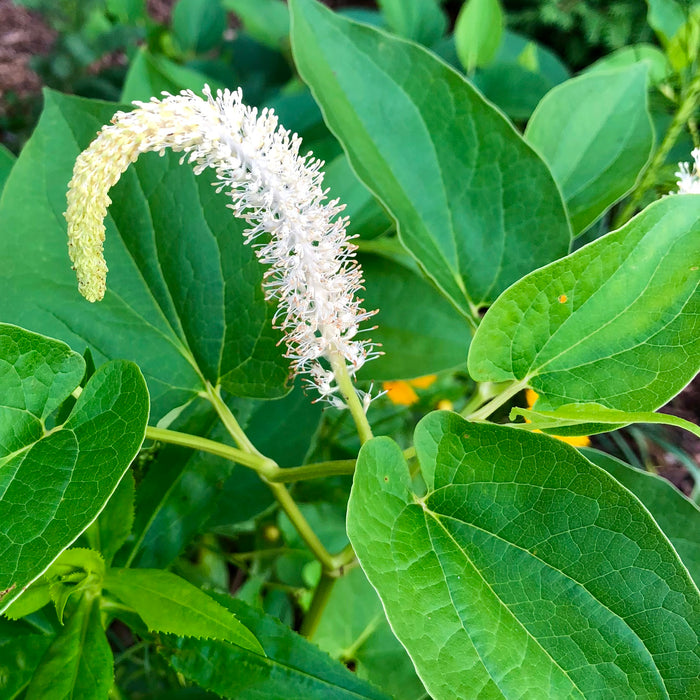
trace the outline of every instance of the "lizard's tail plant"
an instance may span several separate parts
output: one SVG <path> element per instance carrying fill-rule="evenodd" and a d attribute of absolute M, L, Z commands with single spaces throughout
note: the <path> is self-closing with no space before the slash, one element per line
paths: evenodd
<path fill-rule="evenodd" d="M 243 104 L 241 91 L 218 91 L 215 98 L 205 87 L 206 100 L 189 91 L 141 103 L 132 112 L 118 112 L 76 161 L 67 197 L 68 247 L 81 292 L 90 302 L 104 298 L 107 268 L 103 255 L 104 221 L 110 201 L 108 191 L 141 153 L 155 151 L 163 155 L 166 149 L 184 153 L 182 160 L 193 164 L 196 175 L 208 168 L 215 170 L 217 191 L 226 190 L 232 201 L 228 206 L 251 225 L 245 233 L 246 242 L 253 242 L 258 259 L 269 267 L 264 276 L 266 298 L 278 300 L 274 323 L 283 331 L 293 374 L 307 374 L 307 381 L 318 390 L 322 398 L 339 407 L 348 404 L 357 422 L 357 413 L 366 411 L 370 396 L 354 390 L 350 377 L 369 359 L 379 354 L 371 341 L 355 339 L 361 324 L 374 314 L 363 310 L 355 296 L 363 283 L 362 272 L 346 231 L 348 219 L 338 215 L 344 207 L 336 200 L 326 201 L 327 190 L 322 190 L 322 162 L 308 155 L 299 156 L 301 139 L 278 125 L 277 116 L 265 108 L 260 112 Z M 323 357 L 331 365 L 329 370 L 319 362 Z"/>

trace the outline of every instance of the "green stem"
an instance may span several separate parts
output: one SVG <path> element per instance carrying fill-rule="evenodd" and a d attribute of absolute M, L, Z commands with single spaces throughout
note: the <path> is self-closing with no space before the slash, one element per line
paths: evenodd
<path fill-rule="evenodd" d="M 238 423 L 235 417 L 221 397 L 220 388 L 207 383 L 206 388 L 206 393 L 202 395 L 209 400 L 212 404 L 227 430 L 241 450 L 262 457 L 261 453 L 252 444 Z"/>
<path fill-rule="evenodd" d="M 286 488 L 283 483 L 276 483 L 267 479 L 267 475 L 259 472 L 260 476 L 265 480 L 281 508 L 286 514 L 301 537 L 325 570 L 330 570 L 334 568 L 332 558 L 310 526 Z M 265 460 L 267 459 L 252 444 L 239 425 L 235 417 L 221 398 L 219 390 L 207 385 L 207 394 L 214 407 L 226 428 L 242 450 Z M 276 464 L 274 468 L 279 469 Z"/>
<path fill-rule="evenodd" d="M 684 126 L 691 120 L 700 96 L 700 72 L 688 85 L 679 107 L 669 127 L 661 144 L 654 155 L 650 164 L 646 170 L 639 185 L 635 190 L 626 206 L 616 219 L 614 225 L 615 230 L 623 225 L 632 217 L 644 195 L 657 182 L 658 172 L 664 164 L 669 152 L 676 142 Z"/>
<path fill-rule="evenodd" d="M 198 436 L 160 428 L 148 426 L 146 430 L 146 438 L 161 442 L 178 445 L 206 452 L 229 460 L 250 468 L 267 478 L 279 469 L 275 462 L 257 453 L 252 453 L 226 445 L 222 443 Z"/>
<path fill-rule="evenodd" d="M 311 639 L 316 631 L 320 622 L 322 614 L 327 604 L 334 584 L 337 579 L 326 572 L 324 572 L 315 590 L 310 607 L 304 618 L 300 631 L 301 634 L 308 639 Z"/>
<path fill-rule="evenodd" d="M 526 387 L 528 383 L 528 378 L 520 381 L 512 383 L 504 388 L 502 392 L 497 395 L 490 401 L 467 417 L 469 421 L 479 421 L 484 420 L 490 416 L 494 411 L 504 404 L 519 392 Z"/>
<path fill-rule="evenodd" d="M 333 558 L 323 545 L 301 512 L 298 506 L 284 485 L 280 483 L 268 482 L 268 484 L 280 506 L 294 526 L 300 536 L 320 563 L 325 571 L 331 571 L 336 568 Z"/>
<path fill-rule="evenodd" d="M 360 440 L 362 444 L 373 437 L 370 425 L 367 420 L 364 408 L 357 394 L 343 357 L 337 353 L 333 353 L 330 358 L 331 366 L 335 376 L 336 381 L 355 423 Z"/>
<path fill-rule="evenodd" d="M 354 473 L 356 460 L 335 460 L 289 468 L 279 468 L 269 476 L 266 477 L 268 481 L 275 483 L 285 483 L 337 475 L 350 475 Z"/>

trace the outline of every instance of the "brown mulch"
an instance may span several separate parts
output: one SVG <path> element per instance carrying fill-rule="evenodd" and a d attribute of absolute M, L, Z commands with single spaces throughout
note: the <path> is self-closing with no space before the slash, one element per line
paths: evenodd
<path fill-rule="evenodd" d="M 56 37 L 56 33 L 44 23 L 39 14 L 13 4 L 10 0 L 0 0 L 0 114 L 2 110 L 2 100 L 7 93 L 11 92 L 20 97 L 24 97 L 41 89 L 41 82 L 29 65 L 32 56 L 48 54 Z"/>

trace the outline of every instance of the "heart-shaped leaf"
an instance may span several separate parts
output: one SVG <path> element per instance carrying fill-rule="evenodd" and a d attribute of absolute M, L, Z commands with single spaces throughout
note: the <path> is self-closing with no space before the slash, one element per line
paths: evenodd
<path fill-rule="evenodd" d="M 700 315 L 700 195 L 668 196 L 647 208 L 624 227 L 601 238 L 570 255 L 525 277 L 507 290 L 487 312 L 471 343 L 468 361 L 469 372 L 476 381 L 517 381 L 533 387 L 539 395 L 538 410 L 546 411 L 568 403 L 593 402 L 624 411 L 653 411 L 665 403 L 687 384 L 700 369 L 700 336 L 697 319 Z"/>
<path fill-rule="evenodd" d="M 217 195 L 206 174 L 196 178 L 188 166 L 179 164 L 179 156 L 147 154 L 126 173 L 110 194 L 113 200 L 107 220 L 105 255 L 110 268 L 107 295 L 102 302 L 92 305 L 79 296 L 66 254 L 65 197 L 75 158 L 113 114 L 116 106 L 47 92 L 45 109 L 35 133 L 15 165 L 0 206 L 3 235 L 0 241 L 0 257 L 13 262 L 0 268 L 0 318 L 61 338 L 78 350 L 89 344 L 97 364 L 107 359 L 123 357 L 136 361 L 147 378 L 153 405 L 151 419 L 155 422 L 192 400 L 207 380 L 238 395 L 270 398 L 287 393 L 288 363 L 276 346 L 281 335 L 271 328 L 272 306 L 265 302 L 261 286 L 263 270 L 241 236 L 246 224 L 230 215 L 225 194 Z"/>
<path fill-rule="evenodd" d="M 328 125 L 342 143 L 358 176 L 397 219 L 401 241 L 433 280 L 463 313 L 474 316 L 478 307 L 492 302 L 501 291 L 530 271 L 564 255 L 568 250 L 570 230 L 560 193 L 546 165 L 496 109 L 486 102 L 462 76 L 420 46 L 338 16 L 314 0 L 292 0 L 292 47 L 298 69 L 321 106 Z"/>
<path fill-rule="evenodd" d="M 667 480 L 651 473 L 642 471 L 604 453 L 590 448 L 582 448 L 581 452 L 589 460 L 609 473 L 619 482 L 637 496 L 648 509 L 664 533 L 668 537 L 696 584 L 700 587 L 700 508 L 685 496 Z"/>
<path fill-rule="evenodd" d="M 627 490 L 569 446 L 548 436 L 491 424 L 469 423 L 454 413 L 433 412 L 416 428 L 415 443 L 427 489 L 425 496 L 415 493 L 401 448 L 389 438 L 373 438 L 361 449 L 348 509 L 348 533 L 363 568 L 382 599 L 393 630 L 409 652 L 428 691 L 435 699 L 487 697 L 522 698 L 524 688 L 532 698 L 587 698 L 604 694 L 611 697 L 686 698 L 700 694 L 700 595 L 678 555 L 642 504 Z"/>
<path fill-rule="evenodd" d="M 0 610 L 4 609 L 66 549 L 97 516 L 116 488 L 143 441 L 148 417 L 148 395 L 144 380 L 138 368 L 130 362 L 114 361 L 103 365 L 89 380 L 65 423 L 47 430 L 47 419 L 80 383 L 84 370 L 84 360 L 63 343 L 5 324 L 0 324 L 0 592 Z"/>

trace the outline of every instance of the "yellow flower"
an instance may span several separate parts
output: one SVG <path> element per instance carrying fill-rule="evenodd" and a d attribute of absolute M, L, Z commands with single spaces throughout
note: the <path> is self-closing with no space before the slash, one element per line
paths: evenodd
<path fill-rule="evenodd" d="M 436 375 L 427 375 L 412 380 L 404 381 L 403 380 L 383 382 L 382 387 L 391 401 L 396 405 L 410 406 L 418 402 L 419 397 L 414 388 L 425 389 L 434 383 L 437 378 Z"/>
<path fill-rule="evenodd" d="M 587 436 L 565 436 L 551 435 L 549 436 L 560 440 L 575 447 L 585 447 L 590 445 L 590 438 Z M 528 408 L 532 408 L 539 397 L 537 393 L 533 390 L 528 388 L 526 391 L 526 401 L 528 405 Z M 537 432 L 541 433 L 543 431 L 535 430 L 531 432 Z M 525 421 L 530 422 L 526 417 Z"/>

